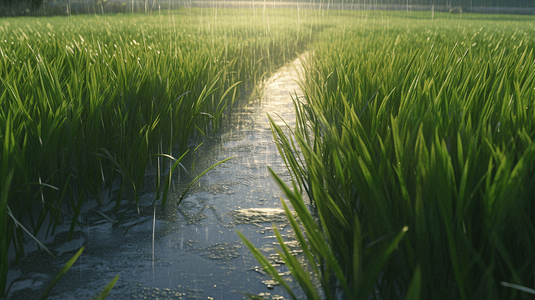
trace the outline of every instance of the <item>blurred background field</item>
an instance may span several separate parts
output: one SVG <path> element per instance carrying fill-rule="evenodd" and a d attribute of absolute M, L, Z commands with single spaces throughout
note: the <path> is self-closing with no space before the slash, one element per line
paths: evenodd
<path fill-rule="evenodd" d="M 1 0 L 0 5 L 0 16 L 49 15 L 124 13 L 159 13 L 163 10 L 171 10 L 195 7 L 246 8 L 259 7 L 267 4 L 272 8 L 290 8 L 336 10 L 391 10 L 414 11 L 465 12 L 471 13 L 535 15 L 535 6 L 531 1 L 521 0 L 348 0 L 326 0 L 278 1 L 225 1 L 189 0 L 21 0 Z"/>

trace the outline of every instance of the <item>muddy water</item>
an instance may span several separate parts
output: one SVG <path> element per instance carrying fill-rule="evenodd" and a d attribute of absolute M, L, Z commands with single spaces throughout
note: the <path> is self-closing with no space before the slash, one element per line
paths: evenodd
<path fill-rule="evenodd" d="M 57 262 L 29 242 L 29 253 L 23 261 L 9 270 L 9 281 L 15 280 L 10 293 L 10 299 L 36 299 L 62 265 L 84 244 L 85 251 L 68 273 L 54 288 L 50 299 L 88 299 L 119 273 L 121 277 L 110 294 L 109 299 L 248 299 L 244 293 L 260 294 L 269 299 L 287 299 L 285 292 L 267 277 L 235 232 L 240 231 L 265 253 L 285 277 L 289 278 L 287 270 L 274 251 L 276 240 L 273 235 L 272 224 L 278 227 L 292 246 L 298 251 L 280 204 L 281 192 L 268 174 L 268 165 L 284 178 L 290 179 L 274 144 L 267 115 L 279 116 L 292 126 L 295 118 L 290 94 L 300 93 L 295 81 L 300 64 L 297 60 L 277 71 L 266 83 L 262 98 L 234 111 L 232 120 L 216 142 L 207 143 L 197 154 L 196 169 L 201 170 L 213 163 L 229 157 L 235 157 L 209 172 L 196 184 L 193 191 L 179 206 L 154 207 L 141 205 L 139 209 L 125 207 L 116 214 L 98 207 L 89 208 L 82 216 L 81 223 L 90 225 L 77 230 L 71 242 L 66 242 L 68 225 L 58 226 L 58 233 L 44 243 L 56 254 Z M 148 204 L 154 195 L 148 193 L 143 196 L 142 203 Z M 122 222 L 117 225 L 110 221 L 118 219 L 123 212 Z M 170 201 L 178 199 L 176 194 Z"/>

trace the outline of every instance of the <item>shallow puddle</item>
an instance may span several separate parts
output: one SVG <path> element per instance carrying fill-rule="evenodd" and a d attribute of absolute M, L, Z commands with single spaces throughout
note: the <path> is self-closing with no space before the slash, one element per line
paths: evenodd
<path fill-rule="evenodd" d="M 277 267 L 282 275 L 290 279 L 288 271 L 274 250 L 275 238 L 272 225 L 277 226 L 295 253 L 300 252 L 280 204 L 282 193 L 269 175 L 268 166 L 284 178 L 290 178 L 274 144 L 267 113 L 276 118 L 280 117 L 293 126 L 296 117 L 290 95 L 300 92 L 296 80 L 300 64 L 298 59 L 277 71 L 266 83 L 262 100 L 257 100 L 235 111 L 232 120 L 220 136 L 220 140 L 206 144 L 198 153 L 196 169 L 201 170 L 216 162 L 229 157 L 235 157 L 209 172 L 196 185 L 193 191 L 178 207 L 170 204 L 165 207 L 140 207 L 138 215 L 136 209 L 124 207 L 123 222 L 117 225 L 110 221 L 120 217 L 106 213 L 103 217 L 100 208 L 95 207 L 82 215 L 82 223 L 92 225 L 77 229 L 71 242 L 65 242 L 68 225 L 57 227 L 60 232 L 45 242 L 56 255 L 56 262 L 45 252 L 28 243 L 30 250 L 20 263 L 9 270 L 9 281 L 15 281 L 11 288 L 10 299 L 36 299 L 61 267 L 82 245 L 86 247 L 82 255 L 67 274 L 52 291 L 49 299 L 88 299 L 117 275 L 121 276 L 108 299 L 248 299 L 244 293 L 260 294 L 266 299 L 287 299 L 285 292 L 268 277 L 241 241 L 235 231 L 240 231 L 263 252 Z M 147 193 L 142 200 L 149 204 L 153 196 Z M 169 201 L 177 201 L 178 195 L 173 195 Z"/>

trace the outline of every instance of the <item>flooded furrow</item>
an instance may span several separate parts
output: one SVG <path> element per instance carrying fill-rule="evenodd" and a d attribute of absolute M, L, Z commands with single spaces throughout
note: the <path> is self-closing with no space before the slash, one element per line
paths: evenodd
<path fill-rule="evenodd" d="M 275 263 L 283 275 L 289 277 L 289 272 L 279 259 L 274 249 L 276 243 L 271 224 L 278 227 L 297 253 L 298 249 L 280 204 L 282 193 L 270 176 L 267 167 L 271 167 L 276 173 L 289 180 L 289 175 L 274 143 L 267 114 L 278 120 L 279 116 L 291 126 L 295 124 L 295 114 L 291 97 L 300 93 L 296 80 L 301 66 L 298 59 L 280 69 L 266 81 L 263 97 L 235 110 L 232 119 L 215 142 L 210 142 L 198 150 L 195 169 L 201 170 L 216 162 L 229 157 L 234 158 L 217 167 L 201 178 L 180 206 L 170 204 L 164 207 L 140 206 L 138 214 L 137 208 L 124 207 L 115 215 L 107 213 L 105 218 L 100 211 L 107 211 L 97 207 L 89 209 L 82 215 L 81 223 L 91 225 L 76 229 L 72 241 L 66 242 L 68 225 L 58 225 L 57 233 L 45 242 L 58 258 L 56 262 L 45 252 L 28 242 L 27 255 L 19 264 L 11 266 L 8 277 L 12 285 L 9 297 L 15 299 L 36 299 L 60 268 L 82 246 L 86 246 L 83 254 L 53 290 L 49 299 L 88 299 L 119 273 L 120 278 L 110 294 L 109 299 L 247 299 L 246 293 L 263 295 L 267 299 L 285 299 L 285 292 L 264 273 L 236 233 L 240 231 Z M 142 203 L 150 203 L 154 195 L 148 193 L 143 196 Z M 179 194 L 170 196 L 171 203 L 178 198 Z M 109 221 L 122 219 L 119 224 Z"/>

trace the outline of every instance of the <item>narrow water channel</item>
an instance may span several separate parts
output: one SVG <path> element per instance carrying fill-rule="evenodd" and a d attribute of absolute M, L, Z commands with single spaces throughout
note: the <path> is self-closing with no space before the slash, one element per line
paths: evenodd
<path fill-rule="evenodd" d="M 267 115 L 279 116 L 293 127 L 295 116 L 291 95 L 300 94 L 296 73 L 301 69 L 300 61 L 296 60 L 280 69 L 266 81 L 263 97 L 235 110 L 231 121 L 222 132 L 217 142 L 210 142 L 197 153 L 196 169 L 202 170 L 211 164 L 229 157 L 235 157 L 209 172 L 201 179 L 180 206 L 169 205 L 161 207 L 140 206 L 139 214 L 132 207 L 124 209 L 123 221 L 117 227 L 108 219 L 115 220 L 120 216 L 107 214 L 108 220 L 96 212 L 102 208 L 95 207 L 83 214 L 82 221 L 92 225 L 77 230 L 71 242 L 66 243 L 68 225 L 58 227 L 59 232 L 44 243 L 56 254 L 57 262 L 30 242 L 24 260 L 9 270 L 9 281 L 15 280 L 10 292 L 10 299 L 36 299 L 65 262 L 84 244 L 85 250 L 66 276 L 58 283 L 51 294 L 49 299 L 88 299 L 119 273 L 121 277 L 110 294 L 108 299 L 249 299 L 244 293 L 261 294 L 267 299 L 286 299 L 285 292 L 266 275 L 236 234 L 236 230 L 240 231 L 269 257 L 271 261 L 280 264 L 279 271 L 289 278 L 287 270 L 274 251 L 276 240 L 273 235 L 272 224 L 276 225 L 291 243 L 292 237 L 280 203 L 281 192 L 268 173 L 268 166 L 289 180 L 289 176 L 274 144 Z M 149 193 L 143 196 L 144 203 L 149 203 L 153 196 Z"/>

